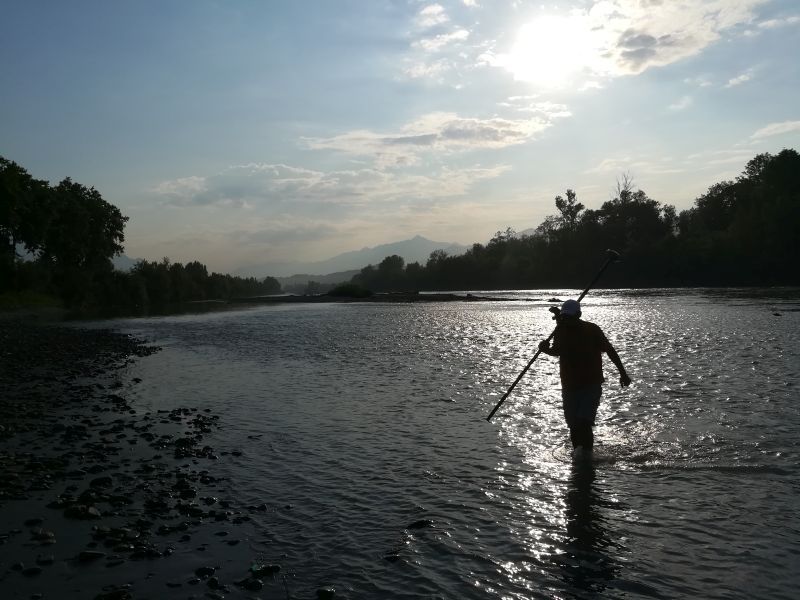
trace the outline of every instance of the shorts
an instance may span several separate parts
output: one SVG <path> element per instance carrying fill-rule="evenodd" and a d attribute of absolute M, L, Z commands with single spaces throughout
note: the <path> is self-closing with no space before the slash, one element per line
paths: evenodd
<path fill-rule="evenodd" d="M 565 419 L 569 427 L 580 423 L 588 421 L 594 426 L 597 410 L 599 405 L 602 392 L 602 388 L 600 384 L 583 387 L 573 390 L 562 390 L 563 407 Z"/>

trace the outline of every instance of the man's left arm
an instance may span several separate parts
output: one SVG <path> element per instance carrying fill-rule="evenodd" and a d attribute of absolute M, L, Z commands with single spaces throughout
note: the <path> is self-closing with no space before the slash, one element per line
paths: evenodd
<path fill-rule="evenodd" d="M 631 379 L 627 373 L 617 352 L 609 341 L 606 338 L 605 345 L 605 351 L 610 359 L 618 369 L 620 376 L 620 382 L 621 386 L 626 387 L 630 385 Z"/>

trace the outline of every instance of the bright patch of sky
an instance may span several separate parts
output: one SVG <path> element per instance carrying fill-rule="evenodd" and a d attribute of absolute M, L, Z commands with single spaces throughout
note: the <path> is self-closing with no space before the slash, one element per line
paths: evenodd
<path fill-rule="evenodd" d="M 572 187 L 587 207 L 599 208 L 624 172 L 653 199 L 685 209 L 712 184 L 735 177 L 754 154 L 800 147 L 800 5 L 793 0 L 575 0 L 556 3 L 464 0 L 242 2 L 126 0 L 117 1 L 6 3 L 0 26 L 0 155 L 22 164 L 33 176 L 55 182 L 66 176 L 95 188 L 131 218 L 126 231 L 126 255 L 151 259 L 200 260 L 215 270 L 230 271 L 249 264 L 326 258 L 337 253 L 421 235 L 446 242 L 486 242 L 497 230 L 533 228 L 555 210 L 553 198 Z"/>

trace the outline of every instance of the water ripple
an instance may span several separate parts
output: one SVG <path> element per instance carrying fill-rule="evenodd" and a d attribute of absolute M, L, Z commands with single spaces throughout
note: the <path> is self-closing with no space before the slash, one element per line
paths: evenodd
<path fill-rule="evenodd" d="M 284 564 L 296 597 L 311 597 L 319 583 L 332 583 L 342 598 L 470 598 L 791 597 L 800 581 L 789 566 L 798 562 L 797 482 L 800 471 L 798 384 L 800 321 L 796 291 L 599 291 L 585 298 L 583 315 L 603 327 L 625 361 L 636 383 L 621 390 L 608 361 L 604 398 L 598 415 L 596 460 L 590 465 L 573 463 L 566 443 L 556 360 L 542 356 L 489 425 L 483 419 L 552 328 L 546 298 L 576 296 L 570 289 L 508 293 L 533 300 L 522 303 L 308 305 L 265 307 L 241 312 L 118 322 L 125 329 L 160 341 L 166 350 L 139 362 L 139 405 L 163 408 L 191 403 L 221 413 L 224 426 L 213 441 L 216 448 L 239 451 L 237 458 L 219 462 L 229 481 L 228 493 L 244 504 L 266 503 L 270 508 L 253 519 L 250 545 L 261 556 Z M 783 316 L 778 320 L 767 307 L 777 306 Z"/>

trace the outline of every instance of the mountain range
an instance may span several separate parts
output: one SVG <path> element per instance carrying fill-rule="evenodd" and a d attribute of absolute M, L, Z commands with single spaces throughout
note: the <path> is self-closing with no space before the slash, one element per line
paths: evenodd
<path fill-rule="evenodd" d="M 467 246 L 454 243 L 434 241 L 418 235 L 410 239 L 349 251 L 321 261 L 301 263 L 300 262 L 266 263 L 246 266 L 235 271 L 234 275 L 262 278 L 266 276 L 274 276 L 280 279 L 292 276 L 293 283 L 300 283 L 301 278 L 307 277 L 306 281 L 311 280 L 321 281 L 320 276 L 326 275 L 328 280 L 333 274 L 342 277 L 337 281 L 348 281 L 356 271 L 371 264 L 377 266 L 386 256 L 399 255 L 408 263 L 415 262 L 425 264 L 433 250 L 443 250 L 450 255 L 461 254 L 467 250 Z"/>

